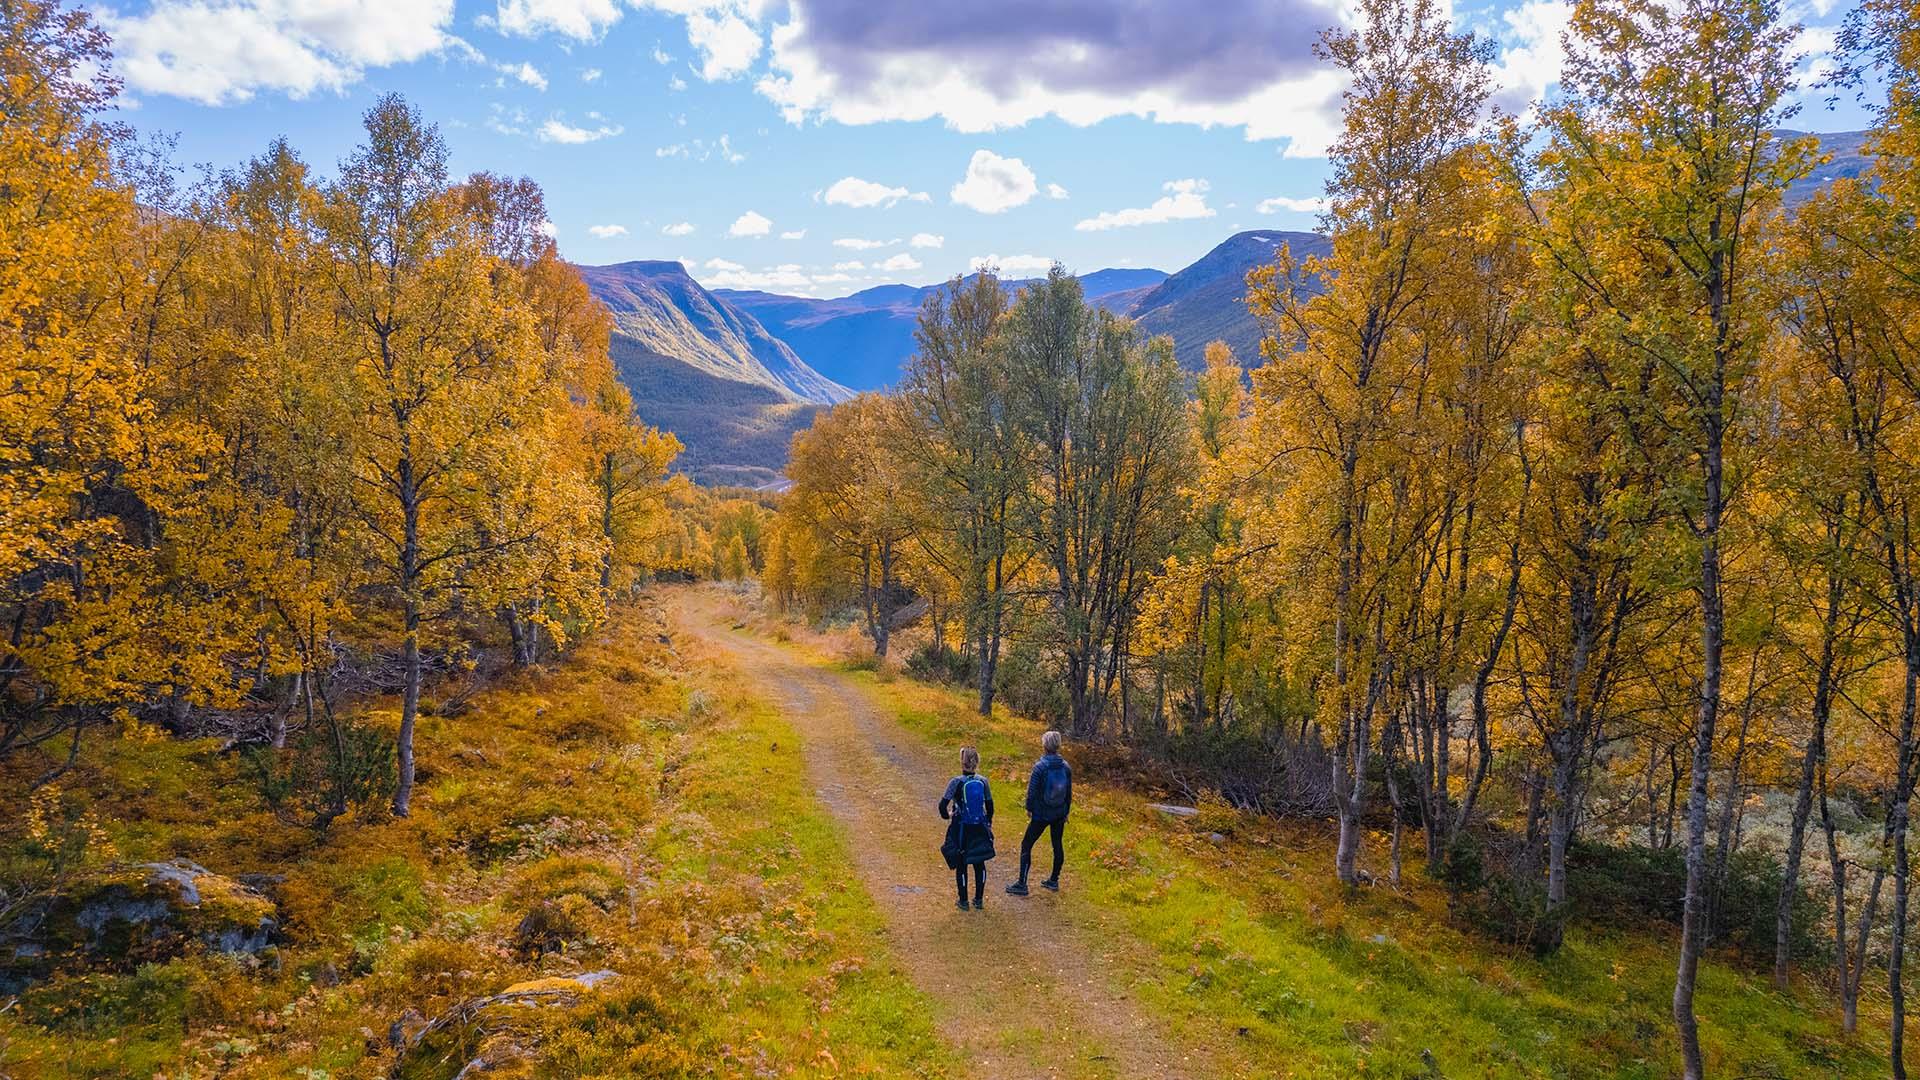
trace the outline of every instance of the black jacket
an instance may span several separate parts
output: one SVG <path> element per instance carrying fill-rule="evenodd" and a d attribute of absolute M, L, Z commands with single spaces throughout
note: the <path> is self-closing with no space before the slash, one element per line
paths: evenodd
<path fill-rule="evenodd" d="M 1066 820 L 1070 811 L 1072 796 L 1072 770 L 1058 753 L 1049 753 L 1042 756 L 1035 764 L 1030 774 L 1025 803 L 1025 807 L 1033 820 L 1047 823 Z M 1050 768 L 1055 765 L 1066 774 L 1066 796 L 1058 806 L 1048 806 L 1044 799 L 1045 779 Z"/>
<path fill-rule="evenodd" d="M 941 851 L 949 867 L 956 869 L 963 865 L 991 860 L 996 854 L 991 824 L 995 812 L 990 784 L 987 788 L 985 806 L 987 824 L 967 826 L 962 822 L 959 803 L 961 783 L 967 776 L 955 776 L 948 784 L 939 802 L 939 814 L 949 822 Z M 986 784 L 986 777 L 980 776 L 982 783 Z"/>

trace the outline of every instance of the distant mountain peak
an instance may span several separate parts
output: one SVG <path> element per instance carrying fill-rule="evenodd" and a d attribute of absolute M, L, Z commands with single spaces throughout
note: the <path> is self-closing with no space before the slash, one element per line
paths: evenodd
<path fill-rule="evenodd" d="M 617 333 L 629 338 L 652 353 L 677 360 L 715 377 L 770 388 L 789 400 L 800 403 L 830 404 L 852 396 L 852 391 L 817 372 L 749 314 L 741 312 L 700 285 L 677 260 L 635 260 L 607 266 L 583 266 L 579 268 L 591 291 L 611 312 Z"/>
<path fill-rule="evenodd" d="M 1258 362 L 1258 344 L 1262 331 L 1244 302 L 1246 274 L 1257 266 L 1271 262 L 1280 246 L 1287 245 L 1300 255 L 1324 255 L 1330 251 L 1330 241 L 1318 233 L 1257 228 L 1233 234 L 1191 264 L 1139 298 L 1128 312 L 1148 333 L 1171 335 L 1180 364 L 1193 370 L 1203 366 L 1205 347 L 1215 339 L 1226 343 L 1243 366 Z"/>
<path fill-rule="evenodd" d="M 607 307 L 615 323 L 610 348 L 618 374 L 632 394 L 638 417 L 678 436 L 686 448 L 675 467 L 701 481 L 720 483 L 778 483 L 793 432 L 808 425 L 820 408 L 852 397 L 853 391 L 821 375 L 756 320 L 701 286 L 678 260 L 636 260 L 605 266 L 578 267 L 592 294 Z"/>
<path fill-rule="evenodd" d="M 690 279 L 691 276 L 684 263 L 677 260 L 644 260 L 630 260 L 608 265 L 580 268 L 587 270 L 656 276 L 668 274 L 677 274 Z"/>

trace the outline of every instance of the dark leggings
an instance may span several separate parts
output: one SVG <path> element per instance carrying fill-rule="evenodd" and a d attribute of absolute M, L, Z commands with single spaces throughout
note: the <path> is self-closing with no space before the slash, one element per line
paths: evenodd
<path fill-rule="evenodd" d="M 1047 880 L 1057 881 L 1064 861 L 1063 836 L 1064 819 L 1050 822 L 1030 820 L 1022 841 L 1019 879 L 1022 883 L 1026 882 L 1032 859 L 1032 848 L 1043 831 L 1050 831 L 1053 859 L 1052 872 Z"/>
<path fill-rule="evenodd" d="M 985 862 L 975 862 L 971 864 L 974 874 L 974 883 L 973 902 L 977 904 L 983 901 L 985 868 Z M 956 867 L 956 881 L 959 900 L 967 900 L 967 863 Z"/>

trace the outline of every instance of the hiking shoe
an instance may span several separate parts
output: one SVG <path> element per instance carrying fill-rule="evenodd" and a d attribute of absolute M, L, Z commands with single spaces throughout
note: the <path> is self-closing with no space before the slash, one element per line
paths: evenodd
<path fill-rule="evenodd" d="M 957 910 L 965 911 L 969 910 L 969 902 L 964 898 L 959 898 L 956 903 Z"/>
<path fill-rule="evenodd" d="M 976 898 L 972 903 L 973 910 L 978 911 L 984 911 L 984 900 L 981 898 Z"/>
<path fill-rule="evenodd" d="M 1029 895 L 1029 890 L 1026 883 L 1017 881 L 1008 885 L 1005 890 L 1007 894 L 1019 896 L 1024 896 Z"/>
<path fill-rule="evenodd" d="M 1060 886 L 1057 879 L 1048 879 L 1041 882 L 1042 887 L 1055 892 L 1059 891 Z"/>

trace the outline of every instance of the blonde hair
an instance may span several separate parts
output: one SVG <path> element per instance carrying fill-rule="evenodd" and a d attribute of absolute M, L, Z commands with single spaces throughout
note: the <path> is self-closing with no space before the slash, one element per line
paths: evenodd
<path fill-rule="evenodd" d="M 960 759 L 963 772 L 972 772 L 978 769 L 980 757 L 977 749 L 971 746 L 964 746 L 960 752 Z"/>
<path fill-rule="evenodd" d="M 1043 734 L 1042 739 L 1043 751 L 1049 753 L 1058 753 L 1062 742 L 1062 737 L 1060 732 L 1056 730 L 1049 730 Z"/>

